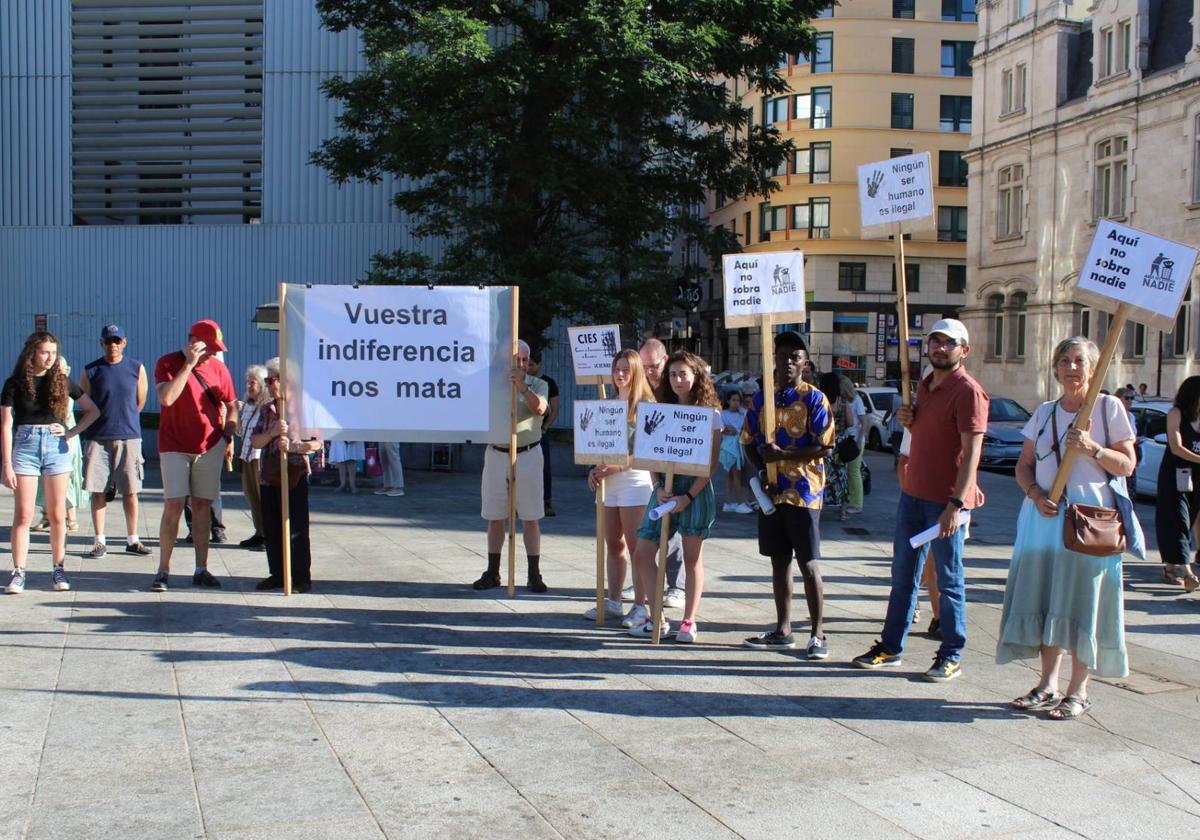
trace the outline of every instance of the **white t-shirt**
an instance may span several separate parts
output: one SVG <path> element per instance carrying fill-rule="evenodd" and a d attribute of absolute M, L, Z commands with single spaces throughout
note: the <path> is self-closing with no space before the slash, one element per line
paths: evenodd
<path fill-rule="evenodd" d="M 850 410 L 846 411 L 847 419 L 846 417 L 847 425 L 844 433 L 856 440 L 860 439 L 861 433 L 860 421 L 866 413 L 865 405 L 860 396 L 856 395 L 853 400 L 849 405 Z M 845 411 L 846 402 L 843 398 L 839 401 L 843 407 L 843 411 Z"/>
<path fill-rule="evenodd" d="M 747 409 L 743 408 L 736 411 L 729 409 L 723 409 L 720 414 L 723 427 L 727 426 L 735 429 L 735 434 L 739 434 L 743 428 Z"/>
<path fill-rule="evenodd" d="M 1050 413 L 1056 410 L 1060 453 L 1065 454 L 1065 448 L 1062 442 L 1075 419 L 1076 415 L 1063 410 L 1057 400 L 1041 403 L 1023 429 L 1023 437 L 1034 442 L 1036 483 L 1046 492 L 1051 488 L 1058 469 L 1058 461 L 1053 451 L 1053 426 Z M 1109 475 L 1095 459 L 1080 453 L 1074 460 L 1064 495 L 1069 502 L 1109 506 L 1116 504 L 1107 485 Z M 1093 439 L 1108 449 L 1112 444 L 1136 438 L 1121 400 L 1102 394 L 1094 406 L 1090 433 Z M 1106 417 L 1109 436 L 1105 437 L 1104 417 Z"/>

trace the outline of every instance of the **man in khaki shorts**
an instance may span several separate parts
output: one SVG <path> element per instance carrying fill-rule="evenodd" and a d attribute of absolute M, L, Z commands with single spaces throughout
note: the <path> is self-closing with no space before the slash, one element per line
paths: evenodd
<path fill-rule="evenodd" d="M 547 587 L 540 574 L 540 520 L 545 515 L 543 495 L 543 456 L 540 446 L 541 418 L 548 410 L 548 385 L 544 380 L 527 374 L 530 348 L 524 341 L 519 341 L 518 365 L 510 372 L 510 382 L 517 387 L 517 516 L 522 522 L 524 543 L 528 560 L 527 588 L 535 593 L 547 592 Z M 502 585 L 499 570 L 509 511 L 508 479 L 509 463 L 509 450 L 507 444 L 486 446 L 481 488 L 482 504 L 481 516 L 487 521 L 488 568 L 473 585 L 476 590 L 484 590 Z"/>
<path fill-rule="evenodd" d="M 159 452 L 165 499 L 160 528 L 160 564 L 150 589 L 161 592 L 167 590 L 170 559 L 178 535 L 179 523 L 186 501 L 191 498 L 196 565 L 192 581 L 197 586 L 220 587 L 220 583 L 207 569 L 212 501 L 218 496 L 226 449 L 230 447 L 236 425 L 236 394 L 228 368 L 214 355 L 227 349 L 219 326 L 212 320 L 201 320 L 192 325 L 185 348 L 161 357 L 155 367 L 156 390 L 160 405 Z"/>
<path fill-rule="evenodd" d="M 110 324 L 102 328 L 100 340 L 105 355 L 86 366 L 80 381 L 81 388 L 100 408 L 100 418 L 85 433 L 86 443 L 84 457 L 84 490 L 89 493 L 95 542 L 89 557 L 97 560 L 106 554 L 105 517 L 107 502 L 121 493 L 127 532 L 125 552 L 143 556 L 152 553 L 142 543 L 137 533 L 138 509 L 138 493 L 142 490 L 143 466 L 140 413 L 145 404 L 148 386 L 144 366 L 137 360 L 126 356 L 127 337 L 120 325 Z"/>

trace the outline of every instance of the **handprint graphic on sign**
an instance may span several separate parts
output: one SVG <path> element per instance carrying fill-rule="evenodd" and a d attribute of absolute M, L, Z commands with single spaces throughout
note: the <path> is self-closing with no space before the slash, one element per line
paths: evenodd
<path fill-rule="evenodd" d="M 867 185 L 867 193 L 870 198 L 875 198 L 884 179 L 884 173 L 880 170 L 876 170 L 869 179 Z"/>
<path fill-rule="evenodd" d="M 664 413 L 657 411 L 653 411 L 646 419 L 644 426 L 644 432 L 648 435 L 653 434 L 655 430 L 659 427 L 665 418 Z"/>
<path fill-rule="evenodd" d="M 608 357 L 615 357 L 618 351 L 616 334 L 610 331 L 603 334 L 602 342 L 604 350 Z"/>
<path fill-rule="evenodd" d="M 586 431 L 588 428 L 594 416 L 594 413 L 591 408 L 586 408 L 582 414 L 580 420 L 580 427 L 581 431 Z"/>

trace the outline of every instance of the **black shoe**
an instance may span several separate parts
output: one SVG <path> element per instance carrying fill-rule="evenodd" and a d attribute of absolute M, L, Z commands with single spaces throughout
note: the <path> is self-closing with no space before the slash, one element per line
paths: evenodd
<path fill-rule="evenodd" d="M 124 550 L 127 553 L 143 556 L 149 556 L 152 552 L 143 543 L 139 542 L 131 544 L 126 543 Z"/>
<path fill-rule="evenodd" d="M 221 588 L 222 583 L 206 569 L 202 569 L 193 575 L 192 581 L 194 586 L 202 586 L 210 588 Z"/>
<path fill-rule="evenodd" d="M 556 512 L 553 507 L 551 502 L 548 499 L 544 504 L 544 515 L 547 517 L 556 517 Z"/>
<path fill-rule="evenodd" d="M 745 639 L 744 646 L 755 649 L 775 649 L 780 650 L 791 649 L 795 647 L 795 639 L 792 633 L 782 634 L 776 629 Z"/>
<path fill-rule="evenodd" d="M 267 591 L 281 589 L 283 585 L 283 581 L 279 578 L 272 576 L 270 576 L 260 581 L 255 585 L 255 589 L 259 591 Z"/>
<path fill-rule="evenodd" d="M 528 578 L 526 588 L 530 591 L 538 594 L 547 592 L 548 588 L 543 580 L 541 574 L 533 575 Z"/>
<path fill-rule="evenodd" d="M 227 535 L 225 529 L 215 529 L 211 532 L 210 541 L 211 544 L 223 544 L 227 542 Z"/>
<path fill-rule="evenodd" d="M 928 636 L 939 639 L 941 638 L 940 625 L 940 620 L 936 617 L 932 619 L 927 632 Z"/>
<path fill-rule="evenodd" d="M 239 542 L 239 546 L 244 548 L 251 549 L 261 547 L 265 545 L 265 538 L 261 535 L 256 534 L 248 538 Z"/>
<path fill-rule="evenodd" d="M 485 571 L 478 580 L 473 583 L 473 589 L 481 591 L 501 586 L 502 583 L 498 573 L 493 573 L 489 571 Z"/>
<path fill-rule="evenodd" d="M 292 594 L 305 594 L 310 592 L 312 588 L 312 581 L 305 581 L 303 582 L 293 583 L 292 590 Z"/>
<path fill-rule="evenodd" d="M 105 556 L 107 552 L 107 548 L 105 543 L 96 542 L 94 545 L 92 550 L 84 556 L 91 559 L 99 559 Z"/>

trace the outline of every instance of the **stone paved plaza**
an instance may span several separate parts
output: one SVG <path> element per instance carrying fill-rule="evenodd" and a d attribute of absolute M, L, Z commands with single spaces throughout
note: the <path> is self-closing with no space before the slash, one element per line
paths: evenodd
<path fill-rule="evenodd" d="M 962 679 L 943 686 L 920 681 L 936 643 L 917 634 L 900 669 L 872 674 L 846 664 L 877 638 L 885 605 L 896 490 L 890 457 L 870 454 L 875 486 L 864 514 L 843 525 L 827 517 L 823 527 L 830 660 L 807 663 L 800 652 L 751 652 L 740 641 L 773 621 L 768 569 L 756 550 L 753 516 L 722 515 L 705 551 L 707 586 L 696 646 L 652 645 L 585 622 L 580 614 L 594 599 L 594 519 L 583 479 L 556 476 L 557 518 L 546 520 L 543 569 L 552 591 L 540 596 L 470 590 L 485 561 L 477 475 L 410 472 L 406 498 L 312 492 L 315 590 L 293 597 L 253 591 L 265 571 L 265 556 L 232 546 L 215 547 L 211 564 L 225 588 L 201 591 L 190 587 L 191 550 L 178 552 L 169 593 L 148 592 L 154 560 L 115 553 L 89 561 L 87 526 L 69 541 L 70 593 L 50 592 L 46 538 L 35 537 L 27 594 L 0 599 L 0 774 L 0 838 L 603 838 L 1200 837 L 1200 653 L 1196 599 L 1163 586 L 1157 556 L 1126 566 L 1126 614 L 1132 673 L 1126 681 L 1093 684 L 1093 712 L 1080 722 L 1063 723 L 1011 712 L 1006 703 L 1037 680 L 1030 665 L 995 666 L 992 659 L 1019 495 L 1010 475 L 983 475 L 989 504 L 976 518 L 968 548 L 969 640 Z M 226 517 L 232 543 L 249 534 L 249 517 L 232 481 L 226 481 Z M 161 495 L 145 493 L 141 533 L 156 536 Z M 11 521 L 12 495 L 0 491 L 0 523 Z M 120 534 L 121 514 L 113 508 L 108 533 Z M 1152 533 L 1152 509 L 1142 504 L 1143 519 Z"/>

